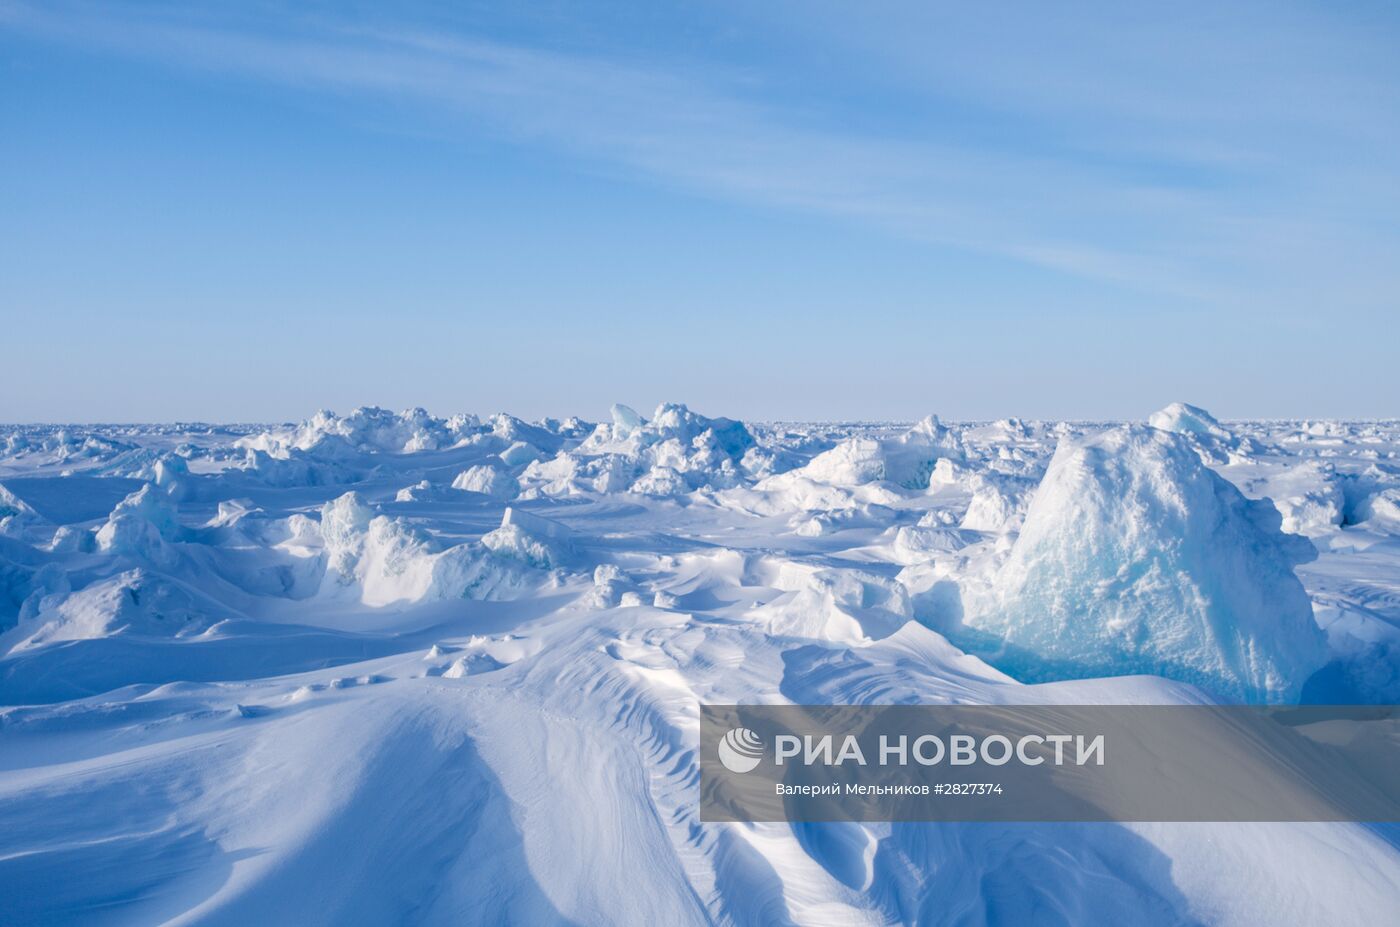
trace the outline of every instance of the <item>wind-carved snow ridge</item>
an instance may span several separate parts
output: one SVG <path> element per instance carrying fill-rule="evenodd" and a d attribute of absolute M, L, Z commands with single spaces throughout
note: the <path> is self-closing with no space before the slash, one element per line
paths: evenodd
<path fill-rule="evenodd" d="M 1070 421 L 745 423 L 666 402 L 648 415 L 617 405 L 600 422 L 362 409 L 291 425 L 0 426 L 0 919 L 8 923 L 239 923 L 438 924 L 1129 924 L 1296 925 L 1389 922 L 1400 905 L 1400 849 L 1364 825 L 723 825 L 698 821 L 698 706 L 706 703 L 947 704 L 1185 703 L 1244 700 L 1395 703 L 1400 688 L 1400 422 L 1218 422 L 1196 407 L 1169 406 L 1147 426 Z"/>
<path fill-rule="evenodd" d="M 1148 673 L 1197 684 L 1230 701 L 1296 701 L 1306 680 L 1325 663 L 1326 649 L 1306 593 L 1292 568 L 1317 556 L 1310 544 L 1280 532 L 1280 515 L 1270 503 L 1248 500 L 1230 483 L 1204 466 L 1192 446 L 1177 434 L 1151 428 L 1121 426 L 1084 440 L 1064 441 L 1051 462 L 1008 559 L 986 595 L 967 604 L 966 626 L 996 638 L 994 663 L 1028 679 Z"/>

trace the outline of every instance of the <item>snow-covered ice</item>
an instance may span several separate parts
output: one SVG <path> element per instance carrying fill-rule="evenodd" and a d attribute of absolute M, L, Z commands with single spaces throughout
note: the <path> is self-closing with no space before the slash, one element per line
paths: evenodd
<path fill-rule="evenodd" d="M 1188 442 L 1171 432 L 1143 426 L 1119 426 L 1081 440 L 1066 439 L 1052 458 L 1007 561 L 998 570 L 987 595 L 969 597 L 964 624 L 991 637 L 990 647 L 1028 678 L 1147 673 L 1182 679 L 1239 702 L 1296 701 L 1303 685 L 1324 663 L 1326 651 L 1306 593 L 1292 568 L 1317 556 L 1311 543 L 1282 531 L 1280 513 L 1269 500 L 1249 500 L 1229 482 L 1206 467 Z"/>
<path fill-rule="evenodd" d="M 1400 908 L 1400 834 L 1368 825 L 701 824 L 698 817 L 698 704 L 745 702 L 836 704 L 987 703 L 1396 702 L 1400 697 L 1400 422 L 1219 422 L 1202 409 L 1176 403 L 1140 422 L 745 423 L 667 403 L 648 415 L 619 404 L 599 423 L 361 409 L 278 426 L 31 426 L 0 429 L 0 914 L 4 923 L 1151 924 L 1386 924 Z"/>

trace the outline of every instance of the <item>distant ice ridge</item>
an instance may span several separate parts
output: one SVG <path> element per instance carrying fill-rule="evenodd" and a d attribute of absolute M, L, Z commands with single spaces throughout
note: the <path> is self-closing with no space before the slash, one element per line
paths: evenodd
<path fill-rule="evenodd" d="M 561 449 L 552 459 L 538 459 L 526 466 L 519 478 L 523 498 L 628 491 L 644 495 L 661 496 L 682 495 L 698 489 L 717 489 L 736 485 L 742 479 L 742 468 L 750 452 L 757 452 L 753 436 L 743 423 L 725 418 L 709 418 L 693 412 L 682 404 L 662 403 L 649 421 L 624 405 L 613 405 L 610 423 L 601 423 L 577 447 Z"/>
<path fill-rule="evenodd" d="M 292 450 L 306 451 L 327 450 L 335 448 L 406 453 L 450 447 L 478 430 L 481 422 L 474 415 L 459 415 L 444 419 L 433 417 L 420 407 L 396 413 L 377 407 L 362 407 L 343 417 L 329 411 L 319 411 L 311 418 L 294 427 L 275 429 L 238 440 L 237 446 L 255 449 L 277 457 L 285 457 Z"/>
<path fill-rule="evenodd" d="M 133 445 L 109 438 L 90 434 L 76 435 L 66 427 L 55 430 L 37 428 L 23 431 L 17 430 L 0 436 L 0 458 L 17 458 L 32 464 L 80 462 L 108 459 L 122 452 L 132 450 Z"/>
<path fill-rule="evenodd" d="M 774 462 L 741 421 L 697 415 L 682 404 L 663 403 L 648 420 L 624 405 L 613 406 L 611 421 L 594 426 L 578 419 L 530 424 L 503 413 L 483 422 L 469 414 L 437 419 L 419 408 L 397 413 L 373 407 L 358 409 L 344 418 L 325 411 L 296 426 L 275 428 L 239 439 L 235 444 L 247 455 L 241 468 L 269 486 L 337 485 L 358 482 L 388 464 L 384 456 L 452 451 L 469 464 L 452 478 L 452 488 L 479 493 L 501 501 L 622 492 L 665 498 L 738 485 L 752 468 L 771 473 Z M 436 499 L 433 485 L 405 487 L 405 501 Z"/>
<path fill-rule="evenodd" d="M 996 639 L 977 646 L 996 649 L 994 663 L 1024 678 L 1078 677 L 1149 673 L 1197 684 L 1232 702 L 1295 701 L 1306 679 L 1324 663 L 1325 643 L 1293 567 L 1316 556 L 1310 543 L 1280 532 L 1280 516 L 1270 502 L 1247 500 L 1234 486 L 1203 465 L 1194 447 L 1180 434 L 1128 424 L 1085 439 L 1063 439 L 1032 502 L 1019 538 L 988 592 L 970 601 L 964 624 Z"/>
<path fill-rule="evenodd" d="M 233 445 L 246 454 L 241 468 L 264 484 L 276 486 L 312 486 L 349 484 L 362 480 L 388 464 L 387 458 L 459 449 L 474 459 L 474 466 L 517 472 L 535 460 L 549 457 L 567 445 L 575 445 L 591 426 L 576 419 L 529 424 L 507 414 L 498 414 L 483 422 L 474 415 L 458 414 L 445 419 L 432 416 L 418 407 L 397 414 L 378 407 L 363 407 L 343 417 L 325 410 L 296 426 L 277 427 L 238 439 Z M 463 488 L 507 498 L 514 494 L 513 475 L 507 471 L 496 477 L 480 471 L 462 478 Z M 417 486 L 419 497 L 432 494 Z"/>

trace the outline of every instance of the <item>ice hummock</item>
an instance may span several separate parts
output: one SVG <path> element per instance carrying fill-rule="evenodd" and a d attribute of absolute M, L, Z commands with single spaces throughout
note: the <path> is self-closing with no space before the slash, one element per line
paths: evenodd
<path fill-rule="evenodd" d="M 111 555 L 165 563 L 171 562 L 176 555 L 167 542 L 177 539 L 184 533 L 176 518 L 176 508 L 152 483 L 148 483 L 139 490 L 129 495 L 113 509 L 106 523 L 97 530 L 95 541 L 98 550 Z"/>
<path fill-rule="evenodd" d="M 1258 449 L 1253 441 L 1236 433 L 1222 424 L 1205 409 L 1182 402 L 1174 402 L 1149 416 L 1148 425 L 1185 436 L 1209 465 L 1220 465 L 1248 460 Z"/>
<path fill-rule="evenodd" d="M 1198 684 L 1228 701 L 1293 701 L 1310 675 L 1324 663 L 1325 644 L 1294 566 L 1316 556 L 1307 541 L 1281 533 L 1279 512 L 1267 500 L 1253 501 L 1204 465 L 1192 445 L 1179 434 L 1127 424 L 1085 439 L 1062 441 L 1033 499 L 1017 542 L 988 592 L 970 602 L 964 624 L 991 638 L 978 643 L 1004 669 L 1029 679 L 1149 673 Z"/>
<path fill-rule="evenodd" d="M 1174 402 L 1149 416 L 1148 424 L 1155 428 L 1182 434 L 1193 435 L 1228 441 L 1235 441 L 1235 436 L 1207 411 L 1202 408 L 1182 402 Z"/>
<path fill-rule="evenodd" d="M 460 544 L 443 549 L 438 543 L 402 520 L 377 514 L 354 492 L 348 492 L 322 506 L 319 528 L 326 563 L 320 590 L 324 596 L 350 596 L 374 608 L 396 603 L 465 598 L 498 598 L 525 584 L 514 561 L 500 558 L 484 544 Z"/>
<path fill-rule="evenodd" d="M 31 506 L 17 496 L 4 485 L 0 483 L 0 535 L 18 532 L 20 528 L 38 518 L 37 514 Z"/>
<path fill-rule="evenodd" d="M 500 466 L 489 462 L 472 466 L 457 475 L 450 486 L 454 489 L 481 493 L 494 499 L 505 500 L 513 498 L 520 488 L 503 461 Z"/>
<path fill-rule="evenodd" d="M 697 490 L 731 487 L 741 482 L 744 455 L 756 445 L 753 436 L 743 422 L 721 417 L 712 418 L 693 412 L 681 403 L 662 403 L 648 420 L 627 406 L 613 405 L 610 423 L 601 423 L 578 446 L 561 448 L 554 456 L 535 460 L 525 467 L 519 478 L 525 497 L 538 495 L 553 496 L 631 491 L 641 495 L 677 496 Z"/>
<path fill-rule="evenodd" d="M 787 481 L 806 480 L 834 486 L 851 487 L 881 481 L 909 489 L 921 490 L 927 488 L 936 463 L 941 459 L 961 459 L 962 451 L 955 438 L 936 416 L 930 415 L 899 436 L 888 438 L 853 437 L 816 456 L 803 468 L 793 471 Z M 785 482 L 779 478 L 774 483 Z"/>
<path fill-rule="evenodd" d="M 201 631 L 214 621 L 210 603 L 176 583 L 166 580 L 144 568 L 138 567 L 92 583 L 76 592 L 69 591 L 65 579 L 59 589 L 35 601 L 36 614 L 28 618 L 23 627 L 28 636 L 22 643 L 23 648 L 58 641 L 93 639 L 119 634 L 139 634 L 149 636 L 184 636 Z"/>

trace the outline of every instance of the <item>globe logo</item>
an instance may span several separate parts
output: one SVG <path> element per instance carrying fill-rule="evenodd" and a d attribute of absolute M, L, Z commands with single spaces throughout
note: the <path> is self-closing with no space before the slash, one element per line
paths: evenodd
<path fill-rule="evenodd" d="M 721 763 L 727 770 L 737 773 L 746 773 L 754 769 L 762 760 L 763 751 L 761 738 L 754 732 L 746 728 L 737 728 L 729 731 L 718 743 L 718 753 Z"/>

